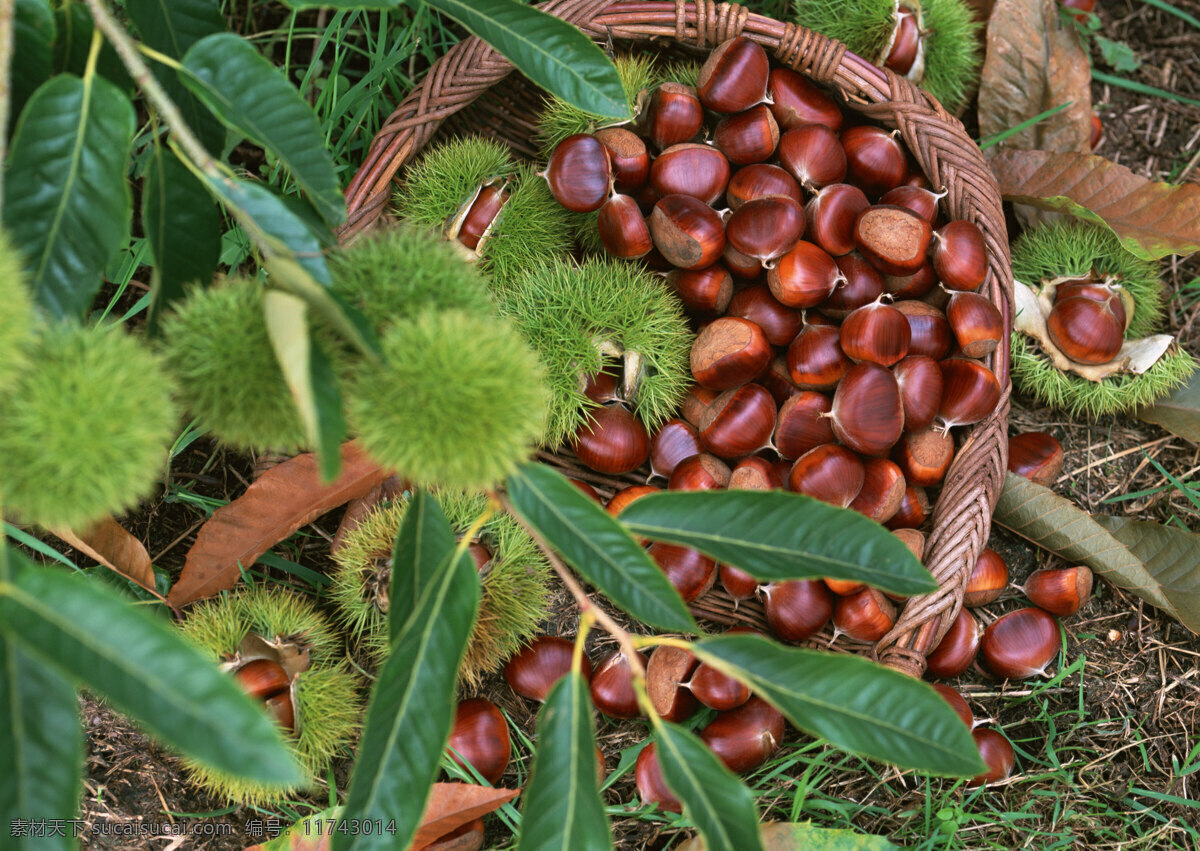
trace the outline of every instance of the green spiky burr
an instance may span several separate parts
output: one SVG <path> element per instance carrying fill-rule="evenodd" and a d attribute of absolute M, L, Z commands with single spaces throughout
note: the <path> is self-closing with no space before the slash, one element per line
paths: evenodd
<path fill-rule="evenodd" d="M 4 392 L 16 382 L 27 357 L 26 345 L 32 332 L 34 318 L 30 294 L 26 284 L 20 256 L 4 231 L 0 228 L 0 304 L 4 305 L 0 313 L 0 393 Z"/>
<path fill-rule="evenodd" d="M 957 112 L 977 85 L 981 64 L 979 27 L 968 6 L 961 0 L 903 0 L 902 5 L 911 9 L 919 8 L 922 21 L 924 60 L 923 77 L 915 82 L 932 95 L 949 111 Z M 851 51 L 879 65 L 883 65 L 894 27 L 895 0 L 858 0 L 850 4 L 843 0 L 795 0 L 795 21 L 802 26 L 845 43 Z"/>
<path fill-rule="evenodd" d="M 197 604 L 180 627 L 184 635 L 214 661 L 232 673 L 251 660 L 268 659 L 283 666 L 291 678 L 290 696 L 296 715 L 295 729 L 286 739 L 307 780 L 304 788 L 313 788 L 336 756 L 346 753 L 357 735 L 363 711 L 358 680 L 340 656 L 341 643 L 326 620 L 304 596 L 276 587 L 254 586 Z M 184 764 L 192 781 L 223 800 L 259 805 L 277 802 L 298 789 L 252 783 L 185 759 Z"/>
<path fill-rule="evenodd" d="M 674 414 L 692 381 L 688 363 L 692 337 L 680 304 L 660 278 L 635 265 L 598 257 L 581 263 L 561 261 L 532 268 L 509 289 L 498 294 L 502 314 L 510 318 L 542 356 L 552 396 L 543 441 L 546 446 L 558 447 L 588 419 L 587 410 L 594 406 L 583 393 L 584 378 L 600 372 L 607 354 L 623 357 L 626 369 L 627 399 L 647 428 L 652 430 Z"/>
<path fill-rule="evenodd" d="M 9 390 L 0 397 L 0 488 L 5 506 L 25 521 L 51 528 L 83 528 L 107 514 L 120 514 L 151 493 L 166 467 L 168 448 L 179 422 L 173 398 L 175 387 L 160 358 L 121 326 L 83 327 L 63 323 L 40 327 L 27 347 L 27 363 Z"/>
<path fill-rule="evenodd" d="M 1126 340 L 1138 340 L 1152 333 L 1163 318 L 1164 296 L 1156 264 L 1130 255 L 1109 230 L 1089 223 L 1063 221 L 1046 224 L 1024 232 L 1012 245 L 1012 263 L 1015 280 L 1037 291 L 1059 279 L 1097 277 L 1119 283 L 1131 297 L 1133 308 L 1125 334 Z M 1140 374 L 1117 373 L 1095 380 L 1056 368 L 1035 338 L 1014 331 L 1011 341 L 1011 374 L 1014 387 L 1045 405 L 1078 416 L 1095 417 L 1132 411 L 1157 400 L 1185 382 L 1197 366 L 1194 356 L 1173 343 L 1151 367 Z"/>
<path fill-rule="evenodd" d="M 537 135 L 543 157 L 547 159 L 553 150 L 563 139 L 575 134 L 590 133 L 603 126 L 617 123 L 610 118 L 591 113 L 553 95 L 539 118 Z M 651 56 L 642 54 L 616 57 L 615 62 L 631 115 L 636 114 L 640 106 L 638 100 L 641 93 L 649 89 L 660 79 Z"/>
<path fill-rule="evenodd" d="M 169 369 L 179 382 L 183 402 L 191 414 L 222 443 L 240 449 L 292 453 L 307 447 L 305 431 L 270 339 L 264 315 L 263 286 L 254 280 L 236 276 L 206 288 L 194 287 L 163 321 L 164 348 Z"/>
<path fill-rule="evenodd" d="M 500 482 L 530 455 L 543 429 L 548 393 L 538 356 L 509 322 L 495 316 L 483 317 L 459 311 L 428 311 L 409 319 L 393 322 L 381 339 L 383 358 L 378 362 L 364 360 L 351 368 L 346 392 L 349 419 L 366 453 L 415 485 L 484 491 Z"/>
<path fill-rule="evenodd" d="M 548 612 L 550 567 L 531 537 L 508 514 L 495 514 L 478 532 L 477 538 L 493 555 L 482 576 L 480 612 L 459 673 L 460 683 L 469 690 L 477 688 L 483 676 L 495 670 L 533 636 Z M 407 497 L 377 508 L 349 535 L 334 557 L 337 567 L 332 575 L 330 595 L 339 608 L 344 626 L 372 660 L 380 664 L 388 653 L 387 609 L 393 545 L 408 506 Z M 484 512 L 487 502 L 486 496 L 443 491 L 434 493 L 456 534 L 463 535 Z"/>

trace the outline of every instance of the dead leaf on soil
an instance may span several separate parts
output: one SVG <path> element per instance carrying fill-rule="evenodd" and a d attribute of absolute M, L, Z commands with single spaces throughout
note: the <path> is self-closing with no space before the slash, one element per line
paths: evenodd
<path fill-rule="evenodd" d="M 1003 152 L 992 159 L 990 164 L 1005 199 L 1065 213 L 1106 226 L 1114 232 L 1128 251 L 1144 259 L 1155 260 L 1171 254 L 1187 255 L 1200 249 L 1200 186 L 1190 184 L 1174 185 L 1152 181 L 1106 159 L 1092 154 L 1013 150 Z"/>
<path fill-rule="evenodd" d="M 984 138 L 998 134 L 1055 107 L 1071 101 L 1070 107 L 984 150 L 989 158 L 1006 149 L 1038 149 L 1057 152 L 1090 150 L 1091 116 L 1091 71 L 1086 53 L 1074 29 L 1061 24 L 1058 0 L 996 0 L 987 25 L 985 60 L 982 67 L 978 101 L 980 134 Z"/>
<path fill-rule="evenodd" d="M 1176 435 L 1194 443 L 1200 443 L 1200 372 L 1194 372 L 1186 384 L 1150 406 L 1141 409 L 1135 414 L 1138 419 L 1155 424 Z"/>
<path fill-rule="evenodd" d="M 77 534 L 69 529 L 51 529 L 52 534 L 109 569 L 127 578 L 156 595 L 155 578 L 149 554 L 141 542 L 114 520 L 111 516 L 107 517 L 89 529 Z"/>
<path fill-rule="evenodd" d="M 517 796 L 520 790 L 500 789 L 464 783 L 435 783 L 420 826 L 412 843 L 412 847 L 420 848 L 428 844 L 463 825 L 497 809 Z"/>
<path fill-rule="evenodd" d="M 1068 500 L 1015 474 L 1009 473 L 993 515 L 993 522 L 1073 564 L 1086 564 L 1099 576 L 1169 614 L 1193 632 L 1200 632 L 1200 537 L 1153 523 L 1127 520 L 1103 515 L 1092 516 Z"/>
<path fill-rule="evenodd" d="M 187 556 L 183 572 L 168 596 L 170 605 L 179 606 L 232 588 L 240 576 L 239 566 L 248 567 L 273 546 L 316 518 L 370 491 L 390 474 L 369 459 L 353 441 L 342 446 L 342 472 L 332 484 L 322 485 L 317 460 L 312 452 L 300 455 L 270 469 L 251 485 L 241 497 L 218 509 L 201 528 Z"/>
<path fill-rule="evenodd" d="M 899 848 L 884 837 L 875 835 L 859 833 L 853 830 L 820 828 L 808 822 L 798 823 L 771 822 L 760 825 L 760 835 L 765 851 L 892 851 Z M 678 846 L 678 851 L 704 851 L 707 847 L 702 838 L 697 836 Z"/>

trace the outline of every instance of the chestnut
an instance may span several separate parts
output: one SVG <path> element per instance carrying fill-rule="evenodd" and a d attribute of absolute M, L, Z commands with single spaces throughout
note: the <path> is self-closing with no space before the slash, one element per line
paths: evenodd
<path fill-rule="evenodd" d="M 640 710 L 632 683 L 632 671 L 627 658 L 621 650 L 617 649 L 607 656 L 596 665 L 590 684 L 590 689 L 592 700 L 597 709 L 609 717 L 623 719 L 630 719 L 640 716 Z M 644 669 L 649 659 L 643 654 L 639 654 Z"/>
<path fill-rule="evenodd" d="M 968 609 L 962 607 L 940 642 L 927 656 L 927 672 L 934 677 L 949 679 L 959 676 L 969 669 L 976 658 L 981 642 L 983 631 L 978 622 Z"/>
<path fill-rule="evenodd" d="M 923 561 L 924 552 L 926 543 L 924 534 L 913 528 L 901 527 L 892 530 L 892 534 L 902 541 L 918 561 Z"/>
<path fill-rule="evenodd" d="M 900 507 L 890 520 L 885 523 L 886 528 L 894 531 L 902 529 L 916 529 L 923 524 L 929 511 L 929 503 L 923 489 L 906 484 L 905 494 Z"/>
<path fill-rule="evenodd" d="M 692 674 L 688 687 L 701 704 L 716 711 L 723 712 L 734 709 L 746 703 L 750 698 L 750 690 L 745 684 L 719 671 L 708 664 L 702 663 Z"/>
<path fill-rule="evenodd" d="M 692 375 L 704 387 L 716 390 L 733 389 L 751 381 L 767 369 L 773 355 L 771 346 L 761 328 L 753 322 L 737 317 L 726 316 L 713 321 L 698 333 L 691 350 L 690 363 Z"/>
<path fill-rule="evenodd" d="M 974 719 L 972 711 L 960 693 L 950 686 L 942 683 L 933 683 L 932 686 L 943 698 L 959 716 L 968 729 L 972 729 L 974 725 Z"/>
<path fill-rule="evenodd" d="M 856 593 L 866 587 L 864 583 L 856 581 L 846 580 L 837 580 L 826 577 L 822 580 L 829 589 L 837 596 L 847 596 Z"/>
<path fill-rule="evenodd" d="M 722 257 L 722 262 L 733 276 L 746 280 L 757 279 L 764 269 L 761 262 L 756 258 L 745 255 L 738 251 L 727 242 Z"/>
<path fill-rule="evenodd" d="M 914 486 L 929 487 L 940 484 L 948 471 L 955 454 L 954 438 L 947 432 L 930 427 L 917 431 L 905 431 L 893 450 L 892 457 L 903 472 L 906 481 Z"/>
<path fill-rule="evenodd" d="M 822 187 L 806 204 L 806 213 L 811 239 L 832 256 L 840 256 L 850 253 L 855 247 L 853 234 L 855 221 L 858 215 L 870 206 L 867 196 L 858 187 L 843 183 L 834 183 Z"/>
<path fill-rule="evenodd" d="M 756 284 L 741 290 L 730 299 L 727 311 L 728 315 L 748 319 L 760 327 L 772 346 L 788 346 L 802 328 L 803 320 L 800 312 L 783 304 L 774 297 L 766 285 Z"/>
<path fill-rule="evenodd" d="M 1113 282 L 1099 282 L 1090 277 L 1059 282 L 1055 290 L 1055 301 L 1076 296 L 1088 298 L 1107 304 L 1124 328 L 1129 325 L 1123 296 L 1129 298 L 1132 306 L 1132 297 L 1120 285 Z"/>
<path fill-rule="evenodd" d="M 623 127 L 608 127 L 597 130 L 594 134 L 595 138 L 601 142 L 608 151 L 612 165 L 614 181 L 614 191 L 625 194 L 637 194 L 646 184 L 649 176 L 650 156 L 644 141 L 635 133 Z"/>
<path fill-rule="evenodd" d="M 764 610 L 769 627 L 774 634 L 785 641 L 798 642 L 806 640 L 819 631 L 832 616 L 834 596 L 821 580 L 789 580 L 770 583 L 762 588 Z"/>
<path fill-rule="evenodd" d="M 569 481 L 588 497 L 599 504 L 603 505 L 603 501 L 594 487 L 588 483 L 575 478 L 568 478 Z"/>
<path fill-rule="evenodd" d="M 700 437 L 706 451 L 725 459 L 736 459 L 752 453 L 768 445 L 776 423 L 776 407 L 772 395 L 759 384 L 751 383 L 722 393 L 707 409 L 701 423 Z"/>
<path fill-rule="evenodd" d="M 782 304 L 792 308 L 812 308 L 824 302 L 834 291 L 843 276 L 834 258 L 817 244 L 800 239 L 768 270 L 767 281 L 773 296 Z"/>
<path fill-rule="evenodd" d="M 237 669 L 233 676 L 245 692 L 254 699 L 263 700 L 288 691 L 290 688 L 291 680 L 285 669 L 278 662 L 264 658 L 249 661 Z"/>
<path fill-rule="evenodd" d="M 970 575 L 964 592 L 963 606 L 975 607 L 989 604 L 999 598 L 1008 584 L 1009 576 L 1007 565 L 1002 556 L 993 549 L 985 547 L 981 552 Z"/>
<path fill-rule="evenodd" d="M 713 135 L 714 144 L 734 166 L 765 162 L 773 155 L 780 139 L 780 130 L 768 106 L 764 104 L 758 104 L 743 112 L 727 116 L 716 125 Z"/>
<path fill-rule="evenodd" d="M 1008 470 L 1050 489 L 1057 480 L 1062 471 L 1063 463 L 1063 450 L 1061 444 L 1052 435 L 1042 432 L 1031 432 L 1010 436 L 1009 441 Z"/>
<path fill-rule="evenodd" d="M 1022 589 L 1031 602 L 1054 615 L 1067 616 L 1075 614 L 1090 596 L 1093 584 L 1093 575 L 1091 569 L 1084 565 L 1053 569 L 1046 568 L 1035 571 L 1027 579 Z"/>
<path fill-rule="evenodd" d="M 716 561 L 694 549 L 662 542 L 653 542 L 647 551 L 685 602 L 691 602 L 709 591 L 716 580 Z"/>
<path fill-rule="evenodd" d="M 890 460 L 881 458 L 864 459 L 864 481 L 861 490 L 848 507 L 881 524 L 890 520 L 898 510 L 903 500 L 907 484 L 904 473 L 896 463 Z"/>
<path fill-rule="evenodd" d="M 825 186 L 843 182 L 847 172 L 847 162 L 845 153 L 836 133 L 823 124 L 804 124 L 786 131 L 780 136 L 778 146 L 778 157 L 782 166 L 790 172 L 802 186 L 813 192 Z"/>
<path fill-rule="evenodd" d="M 638 499 L 650 494 L 662 492 L 661 488 L 649 485 L 632 485 L 615 492 L 606 506 L 606 511 L 615 518 L 627 506 Z"/>
<path fill-rule="evenodd" d="M 701 102 L 706 108 L 719 113 L 734 113 L 741 112 L 766 99 L 769 70 L 769 60 L 765 51 L 760 45 L 748 38 L 739 36 L 721 43 L 708 56 L 699 73 L 696 90 Z"/>
<path fill-rule="evenodd" d="M 937 217 L 939 200 L 947 193 L 934 193 L 926 188 L 907 185 L 900 185 L 885 193 L 879 200 L 879 204 L 905 207 L 927 221 L 932 225 Z"/>
<path fill-rule="evenodd" d="M 890 48 L 883 65 L 901 76 L 908 74 L 922 49 L 922 37 L 916 15 L 910 10 L 900 5 L 895 14 L 895 24 Z"/>
<path fill-rule="evenodd" d="M 665 82 L 656 88 L 650 97 L 646 110 L 645 127 L 651 142 L 661 151 L 677 144 L 688 142 L 696 137 L 702 128 L 704 116 L 702 105 L 693 87 L 676 82 Z"/>
<path fill-rule="evenodd" d="M 841 349 L 839 329 L 835 326 L 806 323 L 789 346 L 786 357 L 789 376 L 796 387 L 809 390 L 831 390 L 837 386 L 853 364 Z"/>
<path fill-rule="evenodd" d="M 963 291 L 974 291 L 983 284 L 987 274 L 987 254 L 982 232 L 972 221 L 955 220 L 946 224 L 936 232 L 932 250 L 932 261 L 938 277 L 947 288 Z"/>
<path fill-rule="evenodd" d="M 740 168 L 733 173 L 726 188 L 725 201 L 731 210 L 735 211 L 743 204 L 751 200 L 772 195 L 786 195 L 799 203 L 803 201 L 801 190 L 798 184 L 790 174 L 779 166 L 763 163 L 754 163 Z"/>
<path fill-rule="evenodd" d="M 732 470 L 728 488 L 735 490 L 775 490 L 782 489 L 783 485 L 782 479 L 774 463 L 758 456 L 750 456 L 739 461 Z"/>
<path fill-rule="evenodd" d="M 823 444 L 801 455 L 793 465 L 788 478 L 789 490 L 807 495 L 841 508 L 847 508 L 859 494 L 865 480 L 864 464 L 854 452 L 839 444 Z"/>
<path fill-rule="evenodd" d="M 662 425 L 651 439 L 650 461 L 651 475 L 668 479 L 678 464 L 686 458 L 700 454 L 703 450 L 698 431 L 694 426 L 681 419 L 673 418 Z"/>
<path fill-rule="evenodd" d="M 1005 336 L 1003 318 L 998 308 L 987 298 L 975 292 L 952 291 L 946 309 L 946 316 L 962 355 L 972 358 L 982 358 L 994 351 Z"/>
<path fill-rule="evenodd" d="M 880 639 L 894 626 L 896 619 L 896 607 L 880 591 L 874 588 L 866 587 L 850 595 L 838 597 L 835 602 L 833 620 L 836 633 L 844 634 L 857 641 L 866 642 L 874 642 Z"/>
<path fill-rule="evenodd" d="M 721 564 L 719 568 L 719 579 L 727 594 L 736 601 L 747 599 L 753 596 L 759 587 L 759 583 L 757 579 L 744 571 L 731 565 Z"/>
<path fill-rule="evenodd" d="M 703 453 L 685 459 L 677 464 L 668 481 L 668 490 L 707 490 L 722 489 L 727 488 L 731 477 L 731 470 L 722 460 L 708 453 Z"/>
<path fill-rule="evenodd" d="M 787 68 L 772 68 L 768 78 L 768 93 L 771 100 L 771 110 L 780 128 L 786 130 L 810 123 L 824 124 L 835 132 L 840 131 L 843 121 L 843 115 L 839 105 L 802 74 Z"/>
<path fill-rule="evenodd" d="M 726 238 L 729 245 L 742 254 L 769 266 L 772 262 L 792 249 L 803 234 L 805 227 L 805 216 L 803 207 L 793 199 L 785 195 L 774 195 L 748 201 L 733 212 L 726 224 Z"/>
<path fill-rule="evenodd" d="M 598 405 L 602 405 L 614 401 L 621 401 L 619 379 L 607 363 L 599 372 L 583 376 L 584 385 L 583 392 L 586 397 Z"/>
<path fill-rule="evenodd" d="M 575 434 L 573 440 L 573 449 L 580 461 L 597 472 L 614 475 L 628 473 L 640 466 L 647 460 L 650 450 L 650 439 L 643 424 L 623 405 L 613 404 L 599 407 L 590 411 L 591 421 L 582 425 Z"/>
<path fill-rule="evenodd" d="M 631 196 L 614 194 L 598 211 L 597 227 L 601 243 L 609 254 L 620 259 L 636 259 L 645 255 L 654 247 L 649 228 L 637 204 Z"/>
<path fill-rule="evenodd" d="M 676 266 L 687 269 L 698 269 L 710 266 L 720 259 L 725 248 L 725 228 L 719 214 L 697 198 L 681 194 L 671 194 L 665 196 L 656 203 L 649 217 L 649 227 L 654 245 L 669 262 Z"/>
<path fill-rule="evenodd" d="M 458 241 L 473 251 L 477 249 L 484 236 L 488 233 L 497 216 L 509 197 L 509 193 L 496 186 L 487 185 L 482 187 L 469 209 L 460 226 L 457 237 Z"/>
<path fill-rule="evenodd" d="M 927 259 L 914 274 L 901 276 L 883 275 L 885 290 L 897 300 L 920 299 L 930 293 L 937 282 L 937 278 L 932 263 Z"/>
<path fill-rule="evenodd" d="M 868 125 L 859 125 L 842 130 L 841 141 L 846 157 L 847 171 L 851 181 L 869 194 L 881 195 L 905 182 L 909 172 L 906 152 L 893 133 Z"/>
<path fill-rule="evenodd" d="M 698 428 L 705 410 L 718 396 L 720 391 L 708 388 L 695 384 L 690 387 L 681 404 L 681 413 L 686 421 Z"/>
<path fill-rule="evenodd" d="M 1012 774 L 1015 766 L 1015 753 L 1011 744 L 1005 736 L 992 728 L 980 728 L 974 730 L 972 734 L 983 760 L 988 767 L 988 771 L 971 779 L 966 785 L 971 788 L 1006 779 Z"/>
<path fill-rule="evenodd" d="M 459 703 L 456 709 L 454 722 L 447 744 L 448 754 L 454 762 L 462 766 L 468 764 L 488 783 L 495 785 L 505 772 L 511 755 L 511 747 L 508 724 L 501 710 L 494 703 L 482 698 L 473 698 Z"/>
<path fill-rule="evenodd" d="M 795 459 L 820 445 L 834 443 L 834 433 L 827 415 L 832 407 L 832 399 L 827 395 L 814 391 L 800 391 L 783 402 L 778 412 L 772 443 L 783 458 Z"/>
<path fill-rule="evenodd" d="M 678 723 L 691 716 L 696 710 L 698 703 L 694 695 L 683 684 L 688 681 L 699 662 L 690 651 L 673 646 L 659 645 L 652 652 L 647 666 L 646 679 L 647 695 L 656 712 L 665 720 Z"/>
<path fill-rule="evenodd" d="M 267 698 L 263 702 L 268 714 L 286 735 L 292 735 L 295 731 L 295 707 L 290 689 Z"/>
<path fill-rule="evenodd" d="M 1123 318 L 1118 317 L 1108 302 L 1101 302 L 1082 296 L 1056 299 L 1046 320 L 1047 333 L 1052 342 L 1070 359 L 1083 364 L 1106 364 L 1116 357 L 1123 343 L 1124 327 Z"/>
<path fill-rule="evenodd" d="M 682 812 L 682 804 L 674 795 L 665 782 L 657 755 L 655 742 L 650 742 L 640 751 L 635 764 L 635 780 L 638 793 L 644 803 L 657 805 L 661 810 L 678 813 Z"/>
<path fill-rule="evenodd" d="M 943 311 L 923 301 L 909 300 L 901 300 L 894 303 L 894 307 L 907 317 L 910 327 L 910 336 L 909 355 L 923 355 L 938 361 L 944 359 L 950 352 L 952 345 L 952 329 Z"/>
<path fill-rule="evenodd" d="M 776 354 L 766 372 L 757 379 L 772 395 L 778 405 L 782 405 L 787 399 L 801 391 L 794 385 L 788 372 L 786 354 Z"/>
<path fill-rule="evenodd" d="M 1043 674 L 1058 656 L 1061 641 L 1058 623 L 1052 615 L 1034 606 L 1006 613 L 985 629 L 980 648 L 984 664 L 989 672 L 1001 679 L 1017 679 Z"/>
<path fill-rule="evenodd" d="M 980 362 L 962 358 L 948 358 L 939 363 L 943 378 L 943 394 L 938 416 L 946 429 L 956 426 L 973 424 L 990 416 L 996 409 L 1000 401 L 1001 389 L 995 374 Z"/>
<path fill-rule="evenodd" d="M 820 306 L 821 310 L 830 317 L 838 319 L 843 318 L 853 310 L 875 300 L 885 292 L 882 275 L 856 251 L 849 254 L 836 257 L 835 262 L 844 280 Z"/>
<path fill-rule="evenodd" d="M 574 212 L 584 213 L 598 210 L 609 197 L 613 180 L 611 163 L 608 152 L 604 145 L 592 135 L 576 134 L 568 137 L 558 144 L 552 154 L 544 175 L 555 198 L 562 206 Z"/>
<path fill-rule="evenodd" d="M 504 679 L 513 690 L 524 697 L 543 703 L 550 690 L 559 679 L 571 670 L 574 642 L 569 639 L 554 636 L 542 635 L 535 638 L 506 662 L 503 671 Z M 585 680 L 590 680 L 592 669 L 588 658 L 583 656 L 581 672 Z"/>
<path fill-rule="evenodd" d="M 904 427 L 903 410 L 899 388 L 895 377 L 887 368 L 865 360 L 851 367 L 836 387 L 830 414 L 832 428 L 838 440 L 850 448 L 865 455 L 883 455 L 900 439 Z"/>
<path fill-rule="evenodd" d="M 843 320 L 840 331 L 840 341 L 843 352 L 854 362 L 868 361 L 887 367 L 891 366 L 907 356 L 911 335 L 911 329 L 906 316 L 885 302 L 882 297 L 853 311 Z"/>
<path fill-rule="evenodd" d="M 893 275 L 911 275 L 918 271 L 926 259 L 932 233 L 929 223 L 907 208 L 888 205 L 874 205 L 862 211 L 855 220 L 853 233 L 856 248 L 876 269 L 883 273 Z"/>
<path fill-rule="evenodd" d="M 761 698 L 754 697 L 735 709 L 721 713 L 700 732 L 700 738 L 732 772 L 742 773 L 752 770 L 767 760 L 780 746 L 786 728 L 783 714 Z"/>
<path fill-rule="evenodd" d="M 707 267 L 693 270 L 689 269 L 673 269 L 667 273 L 666 280 L 687 309 L 700 318 L 706 318 L 723 314 L 727 309 L 733 296 L 733 280 L 728 270 L 718 263 Z"/>
<path fill-rule="evenodd" d="M 891 368 L 900 390 L 902 407 L 904 412 L 904 431 L 917 431 L 925 429 L 932 425 L 940 407 L 943 391 L 943 379 L 939 363 L 931 357 L 911 354 Z"/>
<path fill-rule="evenodd" d="M 650 186 L 663 197 L 675 194 L 681 194 L 693 197 L 708 205 L 717 200 L 725 190 L 730 177 L 730 164 L 722 152 L 715 148 L 702 144 L 682 143 L 664 150 L 651 164 L 649 175 Z"/>

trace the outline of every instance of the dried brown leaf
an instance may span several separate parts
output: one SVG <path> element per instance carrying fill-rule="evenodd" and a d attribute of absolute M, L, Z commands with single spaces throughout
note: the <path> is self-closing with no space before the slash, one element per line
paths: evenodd
<path fill-rule="evenodd" d="M 390 475 L 362 452 L 353 441 L 342 446 L 342 472 L 332 484 L 321 484 L 316 456 L 311 453 L 300 455 L 270 469 L 251 485 L 242 496 L 217 510 L 201 528 L 186 560 L 183 571 L 167 598 L 172 605 L 179 606 L 233 588 L 240 575 L 239 566 L 248 567 L 273 546 L 316 518 L 341 505 L 368 492 Z"/>
<path fill-rule="evenodd" d="M 1091 71 L 1087 55 L 1074 29 L 1062 25 L 1057 0 L 996 0 L 987 27 L 985 60 L 982 68 L 978 102 L 980 134 L 984 137 L 996 135 L 1059 105 L 1070 102 L 1069 107 L 985 150 L 990 158 L 1005 149 L 1038 149 L 1057 152 L 1090 150 L 1091 114 Z"/>
<path fill-rule="evenodd" d="M 500 789 L 464 783 L 435 783 L 420 826 L 411 844 L 412 848 L 420 848 L 428 844 L 463 825 L 497 809 L 517 796 L 520 790 Z"/>
<path fill-rule="evenodd" d="M 68 529 L 51 529 L 52 533 L 68 544 L 109 569 L 131 580 L 156 595 L 155 579 L 150 557 L 142 543 L 109 516 L 89 529 L 78 534 Z"/>
<path fill-rule="evenodd" d="M 1200 249 L 1200 186 L 1192 184 L 1173 185 L 1149 180 L 1102 157 L 1074 152 L 1057 154 L 1041 151 L 1006 151 L 993 158 L 990 164 L 1005 199 L 1034 205 L 1042 209 L 1059 211 L 1106 226 L 1114 232 L 1128 251 L 1144 259 L 1155 260 L 1170 254 L 1187 255 Z"/>
<path fill-rule="evenodd" d="M 1160 585 L 1163 593 L 1172 605 L 1174 614 L 1185 627 L 1196 633 L 1200 633 L 1200 536 L 1184 529 L 1122 517 L 1098 515 L 1096 520 L 1145 564 L 1146 568 Z"/>
<path fill-rule="evenodd" d="M 1176 435 L 1194 443 L 1200 443 L 1200 372 L 1194 372 L 1186 384 L 1150 406 L 1140 409 L 1136 414 L 1138 419 L 1155 424 Z"/>

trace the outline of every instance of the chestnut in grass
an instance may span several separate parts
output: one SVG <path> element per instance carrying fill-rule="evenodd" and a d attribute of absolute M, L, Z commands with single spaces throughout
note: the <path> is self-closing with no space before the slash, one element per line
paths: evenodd
<path fill-rule="evenodd" d="M 748 772 L 765 762 L 781 745 L 785 729 L 785 720 L 780 712 L 761 698 L 753 697 L 739 707 L 719 714 L 700 733 L 700 738 L 729 769 L 737 773 Z"/>
<path fill-rule="evenodd" d="M 501 710 L 493 703 L 483 698 L 473 698 L 460 702 L 456 708 L 454 722 L 447 744 L 447 751 L 453 761 L 460 765 L 469 764 L 484 780 L 493 785 L 497 783 L 506 770 L 511 754 L 511 747 L 508 724 Z"/>
<path fill-rule="evenodd" d="M 645 256 L 654 246 L 648 225 L 637 204 L 631 196 L 615 194 L 598 210 L 597 227 L 601 243 L 609 254 L 620 259 L 635 259 Z"/>
<path fill-rule="evenodd" d="M 1061 642 L 1058 622 L 1053 616 L 1040 608 L 1030 607 L 1006 613 L 988 626 L 983 635 L 980 650 L 985 668 L 995 676 L 1002 679 L 1016 679 L 1044 675 L 1046 670 L 1058 657 Z"/>
<path fill-rule="evenodd" d="M 939 643 L 927 656 L 927 671 L 930 676 L 947 679 L 958 677 L 969 669 L 977 656 L 984 631 L 976 619 L 968 609 L 962 607 Z"/>
<path fill-rule="evenodd" d="M 972 711 L 963 696 L 956 690 L 950 686 L 942 683 L 933 683 L 932 686 L 943 698 L 959 716 L 968 729 L 972 729 L 975 723 Z"/>
<path fill-rule="evenodd" d="M 988 767 L 986 772 L 973 778 L 967 782 L 967 787 L 972 788 L 1003 780 L 1010 777 L 1015 767 L 1015 753 L 1011 744 L 1003 734 L 991 728 L 977 728 L 972 734 L 983 760 Z"/>
<path fill-rule="evenodd" d="M 544 702 L 554 684 L 571 669 L 574 644 L 572 640 L 554 636 L 543 635 L 538 637 L 507 661 L 503 670 L 504 679 L 514 691 L 523 696 L 539 702 Z M 590 661 L 584 655 L 581 672 L 586 680 L 590 680 L 592 670 Z"/>
<path fill-rule="evenodd" d="M 1067 616 L 1075 614 L 1091 595 L 1093 584 L 1093 573 L 1085 564 L 1061 568 L 1043 568 L 1032 573 L 1026 580 L 1022 589 L 1031 602 L 1054 615 Z"/>
<path fill-rule="evenodd" d="M 640 751 L 635 764 L 635 781 L 638 793 L 644 803 L 657 805 L 662 811 L 682 813 L 683 806 L 667 786 L 662 774 L 661 766 L 658 760 L 656 742 L 650 742 Z"/>

